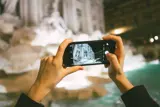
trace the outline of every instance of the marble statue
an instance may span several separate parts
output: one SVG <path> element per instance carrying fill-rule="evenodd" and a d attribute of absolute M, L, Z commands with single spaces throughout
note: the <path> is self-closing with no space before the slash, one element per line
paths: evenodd
<path fill-rule="evenodd" d="M 4 12 L 2 13 L 7 13 L 15 15 L 16 13 L 16 7 L 18 0 L 2 0 L 1 2 L 3 6 L 4 4 Z"/>
<path fill-rule="evenodd" d="M 61 17 L 59 12 L 58 9 L 59 0 L 55 0 L 52 5 L 53 10 L 52 11 L 51 15 L 48 16 L 50 17 L 45 17 L 41 24 L 41 27 L 44 28 L 48 29 L 49 30 L 55 30 L 55 29 L 63 33 L 65 33 L 67 29 L 67 27 L 62 17 Z"/>
<path fill-rule="evenodd" d="M 51 16 L 44 18 L 41 24 L 41 28 L 43 29 L 50 30 L 57 30 L 61 32 L 61 33 L 65 33 L 67 29 L 67 26 L 66 26 L 64 21 L 61 17 L 59 13 L 60 12 L 53 12 L 51 15 Z"/>
<path fill-rule="evenodd" d="M 53 12 L 51 16 L 51 25 L 56 28 L 58 28 L 56 29 L 62 32 L 65 32 L 67 29 L 66 25 L 64 21 L 60 15 L 60 13 L 58 12 Z"/>
<path fill-rule="evenodd" d="M 55 0 L 52 5 L 52 6 L 54 10 L 54 12 L 58 12 L 58 9 L 60 0 Z"/>
<path fill-rule="evenodd" d="M 65 33 L 65 32 L 67 29 L 67 27 L 64 21 L 60 15 L 58 8 L 60 0 L 55 0 L 52 5 L 53 11 L 51 15 L 50 22 L 51 22 L 51 26 L 54 28 L 55 28 L 60 31 Z"/>

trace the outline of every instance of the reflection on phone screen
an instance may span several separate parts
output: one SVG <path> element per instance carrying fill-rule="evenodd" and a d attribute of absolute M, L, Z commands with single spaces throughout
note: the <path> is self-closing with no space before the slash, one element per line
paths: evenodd
<path fill-rule="evenodd" d="M 107 59 L 105 57 L 105 53 L 108 49 L 108 46 L 106 45 L 110 45 L 108 43 L 104 44 L 104 43 L 85 43 L 81 44 L 72 44 L 70 47 L 72 51 L 71 52 L 72 56 L 72 60 L 73 64 L 71 65 L 78 65 L 93 64 L 100 64 L 105 62 L 103 61 Z"/>

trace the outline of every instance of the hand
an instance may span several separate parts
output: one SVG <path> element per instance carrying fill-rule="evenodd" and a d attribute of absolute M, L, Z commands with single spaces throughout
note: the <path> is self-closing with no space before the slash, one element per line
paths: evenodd
<path fill-rule="evenodd" d="M 116 43 L 116 47 L 115 54 L 110 53 L 109 52 L 106 56 L 110 63 L 110 65 L 104 65 L 107 67 L 109 66 L 109 70 L 108 72 L 109 76 L 116 84 L 122 93 L 123 93 L 131 89 L 132 87 L 133 89 L 133 86 L 128 80 L 125 75 L 123 71 L 124 59 L 125 55 L 124 54 L 124 48 L 123 43 L 121 37 L 112 35 L 107 36 L 103 37 L 104 40 L 114 40 Z"/>
<path fill-rule="evenodd" d="M 123 68 L 124 60 L 124 48 L 123 43 L 121 37 L 117 36 L 110 35 L 108 36 L 103 37 L 104 40 L 112 40 L 116 42 L 116 47 L 115 54 L 110 53 L 109 52 L 106 56 L 110 63 L 110 67 L 109 65 L 104 65 L 107 67 L 109 66 L 109 75 L 112 80 L 116 80 L 119 79 L 124 76 Z"/>
<path fill-rule="evenodd" d="M 29 92 L 28 96 L 34 100 L 38 102 L 42 100 L 51 90 L 54 87 L 66 76 L 79 70 L 83 70 L 83 67 L 81 66 L 76 66 L 69 68 L 64 68 L 63 65 L 63 57 L 65 49 L 68 45 L 68 44 L 72 42 L 72 40 L 68 39 L 67 39 L 60 45 L 57 53 L 56 56 L 53 56 L 47 57 L 41 60 L 40 68 L 39 73 L 36 80 L 34 84 Z"/>

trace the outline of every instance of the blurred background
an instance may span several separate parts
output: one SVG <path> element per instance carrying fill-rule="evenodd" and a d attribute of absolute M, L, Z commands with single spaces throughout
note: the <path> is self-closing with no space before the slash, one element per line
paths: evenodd
<path fill-rule="evenodd" d="M 121 36 L 124 42 L 126 59 L 125 57 L 124 71 L 131 82 L 135 85 L 139 85 L 144 84 L 155 101 L 157 101 L 160 105 L 160 84 L 159 86 L 160 65 L 160 0 L 0 0 L 0 107 L 12 107 L 16 102 L 21 92 L 27 93 L 29 89 L 35 80 L 38 72 L 40 60 L 42 58 L 49 55 L 55 55 L 59 45 L 65 38 L 71 38 L 75 41 L 80 41 L 99 40 L 104 36 L 110 34 L 115 34 Z M 66 77 L 57 85 L 55 90 L 48 94 L 48 96 L 41 102 L 47 107 L 124 107 L 124 105 L 120 98 L 120 93 L 116 86 L 108 77 L 108 70 L 102 65 L 97 65 L 95 66 L 87 66 L 84 71 L 79 71 Z"/>

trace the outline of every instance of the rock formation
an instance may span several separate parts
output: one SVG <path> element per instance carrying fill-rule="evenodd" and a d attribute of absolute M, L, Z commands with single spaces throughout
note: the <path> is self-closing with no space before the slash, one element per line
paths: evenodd
<path fill-rule="evenodd" d="M 0 18 L 0 32 L 4 34 L 12 34 L 14 32 L 15 28 L 17 28 L 21 26 L 22 24 L 22 23 L 18 16 L 14 16 L 10 14 L 6 13 L 5 13 L 1 15 Z"/>
<path fill-rule="evenodd" d="M 7 51 L 3 52 L 1 56 L 0 69 L 5 71 L 8 74 L 19 73 L 24 72 L 35 69 L 37 70 L 39 67 L 39 63 L 41 55 L 42 49 L 41 47 L 33 47 L 29 45 L 18 45 L 16 46 L 10 47 Z"/>
<path fill-rule="evenodd" d="M 1 38 L 0 41 L 0 52 L 6 51 L 9 47 L 9 44 L 3 40 Z"/>
<path fill-rule="evenodd" d="M 63 88 L 58 88 L 54 89 L 53 93 L 52 94 L 52 99 L 51 99 L 52 101 L 65 100 L 87 100 L 95 98 L 98 98 L 106 95 L 107 93 L 106 89 L 102 86 L 100 85 L 96 86 L 98 85 L 94 85 L 83 89 L 75 90 L 67 90 Z"/>
<path fill-rule="evenodd" d="M 14 31 L 13 36 L 11 39 L 11 45 L 13 46 L 21 44 L 30 44 L 35 38 L 36 34 L 32 28 L 24 27 L 19 29 L 18 29 Z"/>

